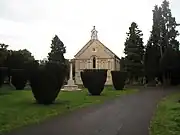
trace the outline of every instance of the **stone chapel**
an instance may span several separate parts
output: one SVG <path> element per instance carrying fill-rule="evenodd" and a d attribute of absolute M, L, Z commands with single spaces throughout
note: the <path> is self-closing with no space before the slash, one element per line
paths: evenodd
<path fill-rule="evenodd" d="M 111 72 L 113 70 L 120 70 L 120 58 L 116 55 L 102 43 L 99 40 L 97 35 L 98 31 L 94 28 L 96 27 L 94 26 L 92 31 L 91 32 L 91 38 L 83 48 L 74 56 L 75 68 L 75 82 L 77 85 L 81 85 L 83 84 L 81 79 L 80 72 L 84 70 L 85 69 L 108 69 L 107 74 L 107 79 L 105 84 L 108 85 L 112 85 Z"/>

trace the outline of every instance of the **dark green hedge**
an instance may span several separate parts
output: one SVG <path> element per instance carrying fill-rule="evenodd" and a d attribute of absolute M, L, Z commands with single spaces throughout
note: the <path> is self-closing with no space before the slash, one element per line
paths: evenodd
<path fill-rule="evenodd" d="M 81 73 L 81 79 L 83 80 L 83 84 L 88 90 L 90 94 L 95 95 L 100 95 L 104 88 L 104 85 L 106 81 L 107 75 L 107 70 L 105 69 L 87 69 L 82 72 L 84 73 Z"/>
<path fill-rule="evenodd" d="M 123 90 L 124 86 L 125 86 L 125 82 L 127 77 L 127 72 L 119 71 L 111 71 L 113 85 L 116 90 Z"/>
<path fill-rule="evenodd" d="M 83 74 L 85 73 L 81 71 L 80 73 L 81 77 L 81 79 L 85 88 L 87 88 L 87 83 L 86 85 L 87 80 L 86 82 L 87 76 L 86 78 L 87 74 Z"/>
<path fill-rule="evenodd" d="M 11 72 L 11 77 L 12 75 L 11 82 L 16 89 L 17 90 L 23 90 L 25 88 L 27 81 L 27 74 L 25 70 L 23 69 L 12 69 Z"/>
<path fill-rule="evenodd" d="M 5 77 L 8 75 L 8 68 L 6 67 L 0 67 L 0 87 L 3 85 Z"/>
<path fill-rule="evenodd" d="M 50 104 L 54 102 L 59 93 L 64 81 L 65 77 L 65 69 L 61 66 L 57 64 L 53 63 L 47 63 L 47 64 L 43 66 L 39 66 L 38 68 L 33 69 L 33 71 L 31 71 L 30 79 L 30 83 L 32 90 L 33 93 L 36 100 L 39 104 Z"/>

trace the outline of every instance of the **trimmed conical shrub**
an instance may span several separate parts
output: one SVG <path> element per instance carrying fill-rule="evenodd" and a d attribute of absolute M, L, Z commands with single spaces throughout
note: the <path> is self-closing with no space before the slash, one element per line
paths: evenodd
<path fill-rule="evenodd" d="M 52 104 L 55 100 L 59 93 L 64 81 L 65 77 L 65 68 L 64 70 L 63 66 L 59 66 L 58 64 L 52 63 L 47 63 L 46 65 L 42 66 L 40 66 L 32 71 L 31 70 L 32 75 L 30 77 L 30 83 L 32 90 L 34 96 L 36 100 L 39 104 Z"/>
<path fill-rule="evenodd" d="M 87 83 L 86 85 L 87 80 L 86 82 L 87 76 L 86 78 L 87 75 L 83 73 L 85 72 L 81 71 L 80 73 L 81 77 L 81 79 L 85 88 L 87 88 Z"/>
<path fill-rule="evenodd" d="M 83 84 L 88 90 L 91 95 L 100 95 L 104 88 L 104 85 L 106 81 L 107 75 L 107 70 L 105 69 L 87 69 L 82 72 L 84 73 L 81 73 L 81 79 L 83 80 Z"/>
<path fill-rule="evenodd" d="M 11 82 L 16 89 L 17 90 L 23 90 L 25 88 L 27 81 L 27 75 L 24 69 L 12 69 L 11 72 L 11 77 L 12 75 Z"/>
<path fill-rule="evenodd" d="M 112 79 L 114 88 L 117 90 L 123 90 L 123 88 L 124 88 L 127 75 L 127 72 L 119 71 L 111 71 Z"/>

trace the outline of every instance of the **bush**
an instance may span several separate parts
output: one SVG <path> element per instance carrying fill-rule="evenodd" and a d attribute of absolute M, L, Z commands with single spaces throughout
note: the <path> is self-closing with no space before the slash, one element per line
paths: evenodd
<path fill-rule="evenodd" d="M 86 79 L 87 77 L 86 76 L 88 75 L 83 73 L 85 72 L 80 72 L 81 78 L 82 81 L 85 88 L 87 88 L 87 86 L 86 81 L 87 83 Z"/>
<path fill-rule="evenodd" d="M 60 66 L 54 63 L 47 63 L 46 65 L 42 65 L 38 67 L 32 71 L 31 72 L 32 74 L 30 78 L 30 83 L 32 90 L 34 96 L 36 100 L 39 104 L 50 104 L 54 102 L 59 93 L 64 81 L 65 77 L 65 68 L 64 70 L 63 66 Z"/>
<path fill-rule="evenodd" d="M 26 85 L 27 81 L 27 75 L 24 69 L 12 69 L 11 71 L 12 79 L 11 77 L 11 82 L 16 89 L 17 90 L 23 90 Z"/>
<path fill-rule="evenodd" d="M 124 86 L 125 86 L 125 82 L 127 77 L 127 72 L 117 71 L 111 71 L 112 79 L 114 88 L 117 90 L 123 90 Z"/>
<path fill-rule="evenodd" d="M 32 76 L 32 72 L 39 67 L 39 63 L 36 61 L 29 61 L 24 63 L 24 68 L 26 71 L 27 78 L 29 81 L 31 74 Z"/>
<path fill-rule="evenodd" d="M 64 83 L 65 78 L 66 74 L 66 72 L 65 65 L 61 65 L 54 63 L 50 62 L 52 63 L 48 63 L 46 64 L 46 68 L 49 72 L 50 71 L 51 74 L 54 74 L 58 82 L 58 89 L 60 90 L 62 86 Z"/>
<path fill-rule="evenodd" d="M 80 74 L 82 75 L 81 78 L 83 81 L 83 85 L 88 89 L 89 93 L 91 93 L 93 95 L 100 95 L 104 88 L 104 85 L 106 81 L 107 75 L 107 70 L 105 69 L 87 69 L 83 71 L 84 72 Z"/>
<path fill-rule="evenodd" d="M 3 85 L 5 77 L 8 75 L 8 68 L 4 67 L 0 67 L 0 87 Z"/>

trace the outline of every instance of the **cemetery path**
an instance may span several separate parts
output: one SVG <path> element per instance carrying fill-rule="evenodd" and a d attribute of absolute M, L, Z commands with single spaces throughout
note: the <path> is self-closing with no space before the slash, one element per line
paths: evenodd
<path fill-rule="evenodd" d="M 63 117 L 57 117 L 53 119 L 47 121 L 38 125 L 34 125 L 19 129 L 8 134 L 9 135 L 148 135 L 148 128 L 153 114 L 156 108 L 157 102 L 163 97 L 171 93 L 175 89 L 167 89 L 167 90 L 160 88 L 149 88 L 142 90 L 138 93 L 130 95 L 126 95 L 111 101 L 109 101 L 101 105 L 96 105 L 78 110 Z"/>

